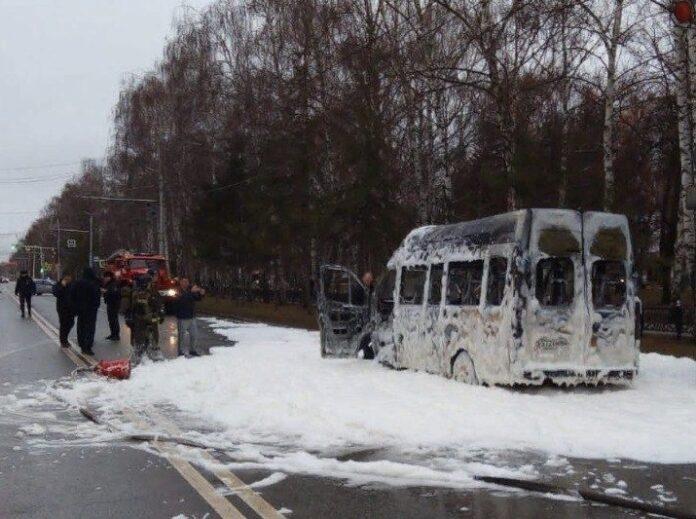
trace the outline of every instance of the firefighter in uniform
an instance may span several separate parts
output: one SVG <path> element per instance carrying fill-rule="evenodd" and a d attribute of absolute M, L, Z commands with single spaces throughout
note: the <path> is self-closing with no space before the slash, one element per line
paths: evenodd
<path fill-rule="evenodd" d="M 125 321 L 131 331 L 131 344 L 135 362 L 139 361 L 145 352 L 154 360 L 161 357 L 158 346 L 159 336 L 158 325 L 163 322 L 163 307 L 159 293 L 154 285 L 152 274 L 148 272 L 148 276 L 137 277 L 132 286 L 123 288 L 121 303 L 121 310 L 125 317 Z"/>

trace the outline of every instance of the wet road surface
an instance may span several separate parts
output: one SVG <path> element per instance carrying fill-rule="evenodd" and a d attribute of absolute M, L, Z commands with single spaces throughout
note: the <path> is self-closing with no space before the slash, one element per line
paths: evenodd
<path fill-rule="evenodd" d="M 28 450 L 18 435 L 23 417 L 2 420 L 6 414 L 0 408 L 0 517 L 153 517 L 170 518 L 182 514 L 188 517 L 215 517 L 219 515 L 202 496 L 165 458 L 120 444 Z M 258 492 L 275 510 L 292 511 L 290 517 L 427 517 L 526 518 L 549 517 L 588 517 L 592 518 L 643 517 L 641 513 L 575 501 L 563 501 L 528 492 L 512 492 L 496 487 L 473 490 L 459 490 L 432 488 L 395 488 L 377 485 L 350 486 L 339 480 L 308 476 L 291 476 Z M 696 511 L 696 465 L 653 465 L 625 460 L 569 460 L 572 470 L 549 467 L 543 472 L 547 480 L 570 485 L 596 486 L 600 490 L 616 486 L 617 481 L 624 481 L 628 494 L 655 503 L 666 500 L 684 510 Z M 0 395 L 22 390 L 23 386 L 42 379 L 57 379 L 70 373 L 75 366 L 33 321 L 21 319 L 5 288 L 0 300 Z M 103 339 L 108 333 L 104 308 L 99 313 L 95 350 L 97 359 L 122 357 L 128 353 L 127 328 L 123 327 L 121 344 L 115 344 Z M 175 323 L 169 318 L 161 330 L 162 349 L 168 357 L 176 353 Z M 41 296 L 34 299 L 35 309 L 56 327 L 55 301 L 52 296 Z M 226 343 L 201 321 L 200 342 L 203 350 Z M 224 498 L 245 517 L 262 517 L 237 495 L 228 495 Z M 235 474 L 246 483 L 262 480 L 272 473 L 261 470 L 235 470 Z M 366 460 L 389 459 L 389 452 L 371 451 L 352 455 L 353 459 Z M 197 466 L 198 471 L 215 489 L 222 486 L 213 474 Z M 77 412 L 60 417 L 77 425 L 84 420 Z M 518 459 L 519 464 L 530 460 Z"/>

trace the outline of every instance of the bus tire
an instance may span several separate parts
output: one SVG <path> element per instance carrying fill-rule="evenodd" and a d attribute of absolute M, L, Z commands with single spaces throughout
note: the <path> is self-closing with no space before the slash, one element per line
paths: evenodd
<path fill-rule="evenodd" d="M 479 383 L 473 362 L 469 354 L 466 351 L 462 350 L 452 359 L 452 378 L 460 382 L 463 382 L 472 385 L 478 385 Z"/>
<path fill-rule="evenodd" d="M 375 354 L 371 344 L 371 336 L 367 335 L 369 336 L 364 337 L 361 342 L 356 354 L 357 357 L 364 360 L 372 360 L 375 358 Z"/>

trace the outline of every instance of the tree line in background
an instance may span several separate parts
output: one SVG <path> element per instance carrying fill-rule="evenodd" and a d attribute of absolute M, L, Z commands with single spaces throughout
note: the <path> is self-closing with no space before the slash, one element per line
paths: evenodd
<path fill-rule="evenodd" d="M 337 262 L 378 272 L 405 234 L 414 226 L 465 220 L 525 207 L 562 207 L 625 213 L 630 220 L 638 265 L 664 286 L 663 296 L 667 301 L 682 185 L 678 128 L 679 68 L 671 17 L 665 6 L 646 0 L 218 0 L 200 12 L 189 11 L 179 19 L 161 60 L 148 74 L 126 80 L 114 110 L 113 140 L 103 161 L 85 161 L 79 174 L 52 200 L 27 232 L 24 243 L 55 245 L 54 226 L 85 228 L 87 212 L 94 215 L 96 252 L 102 258 L 116 249 L 157 250 L 157 204 L 89 200 L 84 195 L 158 200 L 162 184 L 168 255 L 175 273 L 192 275 L 205 283 L 243 284 L 256 272 L 276 286 L 307 288 L 322 262 Z M 74 252 L 63 250 L 65 267 L 75 268 L 87 258 L 85 238 Z"/>

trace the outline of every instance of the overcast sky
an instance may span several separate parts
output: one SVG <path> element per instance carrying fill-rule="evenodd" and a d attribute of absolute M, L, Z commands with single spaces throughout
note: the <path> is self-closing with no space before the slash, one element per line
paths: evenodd
<path fill-rule="evenodd" d="M 67 179 L 78 171 L 82 158 L 103 158 L 112 129 L 111 116 L 121 82 L 131 74 L 139 74 L 147 70 L 160 58 L 166 38 L 173 33 L 173 20 L 184 13 L 183 0 L 0 0 L 0 259 L 5 259 L 13 242 L 23 233 L 47 201 L 60 191 Z M 211 0 L 186 0 L 185 4 L 199 10 Z"/>

